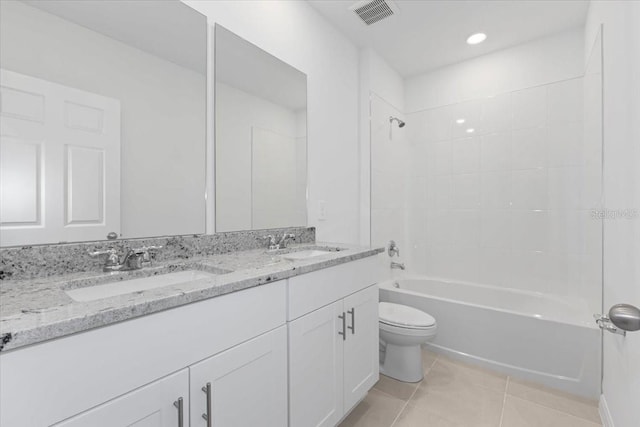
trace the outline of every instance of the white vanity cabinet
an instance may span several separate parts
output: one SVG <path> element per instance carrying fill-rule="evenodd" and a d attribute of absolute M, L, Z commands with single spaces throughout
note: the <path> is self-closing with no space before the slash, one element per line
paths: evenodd
<path fill-rule="evenodd" d="M 261 397 L 280 406 L 275 408 L 255 404 L 251 409 L 251 418 L 278 421 L 256 424 L 266 427 L 281 427 L 286 424 L 287 403 L 286 374 L 286 281 L 283 280 L 114 324 L 0 354 L 0 425 L 9 427 L 76 426 L 129 426 L 179 427 L 178 409 L 172 405 L 182 396 L 184 418 L 182 426 L 207 426 L 201 416 L 205 394 L 199 389 L 209 381 L 214 388 L 212 394 L 216 411 L 214 418 L 232 415 L 240 420 L 246 419 L 247 414 L 234 412 L 246 409 L 244 398 L 257 399 L 250 387 L 260 387 L 259 393 L 270 393 Z M 240 425 L 230 421 L 215 423 L 216 427 Z"/>
<path fill-rule="evenodd" d="M 374 285 L 378 263 L 376 258 L 367 258 L 305 275 L 295 277 L 289 280 L 289 317 L 299 315 L 289 321 L 289 427 L 324 426 L 334 426 L 363 398 L 379 378 L 378 349 L 378 287 Z"/>
<path fill-rule="evenodd" d="M 111 427 L 118 426 L 141 427 L 172 427 L 188 425 L 189 392 L 189 371 L 185 369 L 170 375 L 81 414 L 56 424 L 55 427 Z"/>
<path fill-rule="evenodd" d="M 205 360 L 190 367 L 191 427 L 225 426 L 230 427 L 263 426 L 281 427 L 287 425 L 287 334 L 285 325 Z"/>
<path fill-rule="evenodd" d="M 193 303 L 28 346 L 0 354 L 0 425 L 10 427 L 104 427 L 134 426 L 139 427 L 277 427 L 334 426 L 359 402 L 378 379 L 378 291 L 376 283 L 379 263 L 376 257 L 369 257 Z"/>

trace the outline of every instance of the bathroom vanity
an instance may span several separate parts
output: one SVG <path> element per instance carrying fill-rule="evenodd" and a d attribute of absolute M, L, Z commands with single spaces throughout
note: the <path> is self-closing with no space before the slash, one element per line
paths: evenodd
<path fill-rule="evenodd" d="M 0 426 L 84 426 L 334 426 L 359 402 L 378 379 L 377 287 L 380 249 L 316 244 L 314 228 L 307 228 L 307 75 L 226 29 L 179 1 L 133 2 L 8 2 L 1 17 L 2 165 L 0 232 Z M 293 233 L 297 244 L 284 250 L 266 250 L 281 247 Z"/>
<path fill-rule="evenodd" d="M 134 272 L 116 273 L 117 281 L 105 282 L 114 273 L 84 273 L 5 282 L 3 286 L 1 333 L 6 342 L 0 356 L 0 424 L 8 426 L 112 426 L 116 425 L 155 426 L 274 426 L 335 425 L 359 402 L 378 379 L 377 283 L 381 264 L 376 255 L 382 250 L 301 244 L 273 254 L 261 249 L 208 256 L 183 262 L 166 262 Z M 163 280 L 167 272 L 189 271 L 193 280 L 121 294 L 78 295 L 78 289 L 122 284 L 127 279 Z"/>

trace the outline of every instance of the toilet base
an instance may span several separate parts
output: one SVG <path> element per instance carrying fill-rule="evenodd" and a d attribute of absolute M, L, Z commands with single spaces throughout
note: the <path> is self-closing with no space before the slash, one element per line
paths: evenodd
<path fill-rule="evenodd" d="M 422 363 L 422 353 L 420 345 L 402 346 L 386 343 L 384 354 L 384 362 L 380 364 L 380 373 L 400 381 L 414 383 L 419 382 L 423 379 L 424 375 Z"/>

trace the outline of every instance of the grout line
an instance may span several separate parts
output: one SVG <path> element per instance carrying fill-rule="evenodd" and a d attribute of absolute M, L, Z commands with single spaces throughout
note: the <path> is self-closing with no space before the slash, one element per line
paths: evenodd
<path fill-rule="evenodd" d="M 575 404 L 587 406 L 597 410 L 597 406 L 592 405 L 585 401 L 580 396 L 576 396 L 569 393 L 558 390 L 548 388 L 539 384 L 534 383 L 531 387 L 544 393 L 551 394 L 560 394 L 560 397 L 568 400 Z M 509 393 L 507 387 L 507 393 L 509 396 L 533 403 L 539 406 L 563 413 L 589 422 L 596 422 L 592 419 L 587 417 L 574 414 L 542 402 Z"/>
<path fill-rule="evenodd" d="M 507 395 L 508 385 L 509 387 L 510 376 L 507 376 L 507 382 L 506 380 L 505 390 L 504 394 L 502 407 L 501 412 L 499 427 L 502 427 L 504 415 L 505 408 Z"/>
<path fill-rule="evenodd" d="M 400 398 L 399 397 L 385 391 L 377 388 L 375 387 L 373 387 L 370 391 L 376 390 L 375 391 L 389 397 L 400 400 L 405 400 Z"/>
<path fill-rule="evenodd" d="M 401 415 L 405 410 L 407 406 L 410 401 L 414 396 L 418 389 L 420 385 L 424 379 L 418 384 L 418 385 L 413 392 L 409 398 L 404 404 L 394 419 L 390 426 L 391 427 L 393 427 L 396 423 Z"/>
<path fill-rule="evenodd" d="M 602 423 L 598 424 L 598 423 L 590 419 L 583 418 L 579 416 L 570 413 L 554 408 L 544 405 L 528 399 L 523 398 L 518 396 L 510 395 L 511 398 L 525 402 L 529 403 L 538 407 L 546 409 L 551 411 L 557 413 L 585 422 L 590 423 L 596 425 L 602 425 Z"/>
<path fill-rule="evenodd" d="M 436 353 L 430 352 L 435 355 L 434 359 L 433 361 L 424 374 L 425 376 L 422 381 L 419 382 L 410 397 L 408 398 L 403 406 L 394 419 L 390 426 L 393 427 L 396 423 L 401 415 L 405 410 L 409 403 L 416 393 L 422 382 L 424 382 L 427 375 L 431 370 L 437 361 L 440 356 Z"/>

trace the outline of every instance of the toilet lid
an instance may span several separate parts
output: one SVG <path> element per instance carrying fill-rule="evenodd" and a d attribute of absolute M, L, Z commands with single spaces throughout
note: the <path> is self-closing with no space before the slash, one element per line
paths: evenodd
<path fill-rule="evenodd" d="M 379 320 L 384 323 L 392 325 L 404 326 L 414 328 L 426 328 L 435 325 L 436 321 L 433 317 L 426 313 L 415 308 L 399 304 L 384 302 L 379 302 Z"/>

